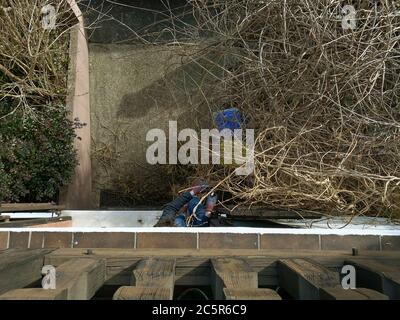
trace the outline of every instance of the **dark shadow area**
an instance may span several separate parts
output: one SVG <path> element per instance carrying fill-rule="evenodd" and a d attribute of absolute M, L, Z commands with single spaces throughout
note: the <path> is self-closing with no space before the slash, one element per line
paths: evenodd
<path fill-rule="evenodd" d="M 133 43 L 150 41 L 153 42 L 166 42 L 175 39 L 184 40 L 187 36 L 186 29 L 191 27 L 195 22 L 191 6 L 188 1 L 184 0 L 163 1 L 159 0 L 117 0 L 113 1 L 101 0 L 85 0 L 80 2 L 80 7 L 84 14 L 89 37 L 91 43 Z"/>
<path fill-rule="evenodd" d="M 92 300 L 112 300 L 114 294 L 118 289 L 121 286 L 117 285 L 104 285 L 98 290 Z"/>
<path fill-rule="evenodd" d="M 213 299 L 212 290 L 210 286 L 175 286 L 174 291 L 174 300 L 211 300 Z"/>

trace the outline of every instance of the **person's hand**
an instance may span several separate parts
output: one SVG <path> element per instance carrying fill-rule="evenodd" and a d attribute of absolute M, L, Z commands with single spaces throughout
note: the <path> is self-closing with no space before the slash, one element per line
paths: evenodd
<path fill-rule="evenodd" d="M 217 194 L 214 192 L 213 192 L 207 197 L 205 205 L 205 211 L 211 215 L 211 213 L 213 210 L 216 204 L 217 204 L 218 198 Z"/>

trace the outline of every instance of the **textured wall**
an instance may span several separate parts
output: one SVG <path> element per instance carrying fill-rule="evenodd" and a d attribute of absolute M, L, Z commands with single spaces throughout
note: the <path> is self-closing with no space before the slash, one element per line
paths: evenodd
<path fill-rule="evenodd" d="M 206 76 L 206 72 L 192 63 L 182 68 L 181 55 L 190 48 L 180 48 L 125 45 L 109 45 L 90 44 L 91 121 L 92 125 L 92 160 L 95 198 L 97 202 L 101 190 L 110 190 L 118 195 L 117 197 L 125 196 L 126 205 L 155 205 L 170 199 L 169 190 L 177 177 L 172 175 L 170 167 L 159 165 L 153 166 L 146 163 L 146 150 L 151 143 L 145 141 L 148 130 L 155 128 L 164 129 L 168 134 L 168 121 L 178 121 L 178 128 L 207 128 L 211 126 L 212 112 L 199 104 L 205 99 L 196 84 L 202 82 Z M 118 198 L 115 203 L 118 207 Z M 125 206 L 123 202 L 119 206 Z"/>

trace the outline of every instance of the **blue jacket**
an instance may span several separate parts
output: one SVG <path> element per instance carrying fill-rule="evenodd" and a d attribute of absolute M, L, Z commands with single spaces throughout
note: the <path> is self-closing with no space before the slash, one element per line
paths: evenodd
<path fill-rule="evenodd" d="M 206 214 L 205 207 L 201 202 L 197 207 L 196 212 L 191 221 L 191 225 L 188 226 L 197 227 L 208 227 L 209 225 L 209 219 Z M 200 199 L 199 198 L 194 196 L 189 202 L 188 204 L 188 208 L 187 212 L 184 213 L 177 216 L 175 220 L 175 225 L 178 227 L 187 227 L 186 223 L 186 219 L 190 216 L 191 216 L 196 206 L 200 201 Z"/>

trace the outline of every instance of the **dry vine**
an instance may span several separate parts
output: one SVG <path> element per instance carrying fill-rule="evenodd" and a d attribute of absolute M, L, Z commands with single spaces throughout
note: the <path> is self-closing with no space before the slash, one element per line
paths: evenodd
<path fill-rule="evenodd" d="M 232 194 L 235 200 L 249 204 L 261 203 L 275 208 L 317 210 L 330 214 L 350 214 L 389 215 L 400 212 L 400 10 L 393 1 L 378 1 L 376 7 L 363 0 L 357 3 L 357 27 L 346 31 L 342 27 L 341 9 L 345 2 L 325 0 L 274 0 L 258 1 L 250 0 L 208 1 L 192 0 L 193 12 L 197 19 L 196 26 L 186 29 L 192 31 L 192 39 L 201 44 L 201 49 L 192 57 L 192 61 L 215 55 L 223 56 L 223 75 L 215 78 L 220 94 L 207 102 L 215 106 L 231 105 L 239 108 L 248 120 L 246 126 L 257 130 L 254 174 L 246 178 L 230 175 L 231 169 L 216 167 L 208 175 L 216 184 L 225 179 L 222 188 Z M 200 34 L 209 34 L 201 39 Z"/>
<path fill-rule="evenodd" d="M 244 178 L 232 174 L 233 166 L 198 166 L 196 176 L 207 178 L 231 195 L 236 202 L 250 205 L 263 204 L 276 208 L 321 211 L 327 214 L 340 214 L 399 215 L 400 208 L 400 16 L 396 1 L 353 1 L 357 14 L 357 27 L 346 30 L 342 28 L 344 1 L 322 0 L 189 0 L 195 23 L 190 23 L 171 9 L 170 1 L 164 0 L 165 10 L 157 13 L 163 18 L 143 30 L 132 30 L 132 37 L 147 45 L 191 46 L 184 60 L 204 68 L 204 61 L 219 68 L 221 72 L 209 72 L 215 83 L 200 84 L 198 89 L 204 98 L 204 102 L 211 111 L 233 106 L 239 108 L 246 119 L 246 127 L 256 129 L 255 170 L 251 176 Z M 157 29 L 156 24 L 161 24 L 173 21 L 173 25 Z M 116 0 L 104 2 L 134 8 Z M 207 91 L 212 85 L 215 89 L 212 94 Z M 185 186 L 176 186 L 177 191 Z"/>
<path fill-rule="evenodd" d="M 256 168 L 250 184 L 233 177 L 223 186 L 236 197 L 251 203 L 264 203 L 275 207 L 318 210 L 351 214 L 377 214 L 400 209 L 400 139 L 399 76 L 400 58 L 400 16 L 393 16 L 393 8 L 382 4 L 379 18 L 372 9 L 359 10 L 357 30 L 343 30 L 336 16 L 340 11 L 340 3 L 333 1 L 277 1 L 231 1 L 220 4 L 217 23 L 213 17 L 213 24 L 226 39 L 213 48 L 229 48 L 236 61 L 225 76 L 228 98 L 250 118 L 251 123 L 258 131 L 255 160 Z M 208 12 L 202 2 L 196 2 L 202 12 Z M 225 25 L 224 21 L 233 22 L 228 28 L 220 27 Z M 211 19 L 211 15 L 205 15 L 204 21 Z"/>

